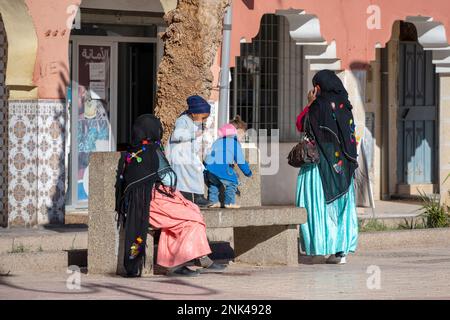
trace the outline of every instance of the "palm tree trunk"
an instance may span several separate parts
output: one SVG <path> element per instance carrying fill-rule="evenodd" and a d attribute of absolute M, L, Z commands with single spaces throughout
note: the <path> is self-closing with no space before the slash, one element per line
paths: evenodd
<path fill-rule="evenodd" d="M 158 87 L 155 113 L 161 120 L 165 129 L 164 142 L 169 137 L 176 119 L 187 108 L 186 99 L 191 95 L 198 94 L 206 99 L 210 97 L 213 81 L 212 66 L 222 40 L 223 19 L 226 9 L 230 4 L 231 0 L 179 0 L 177 8 L 167 13 L 164 18 L 169 25 L 165 33 L 160 35 L 164 43 L 164 55 L 159 66 L 157 79 Z"/>

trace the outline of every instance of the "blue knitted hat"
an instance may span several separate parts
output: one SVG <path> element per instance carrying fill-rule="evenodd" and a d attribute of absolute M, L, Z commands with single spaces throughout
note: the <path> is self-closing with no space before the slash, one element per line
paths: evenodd
<path fill-rule="evenodd" d="M 193 114 L 210 113 L 211 107 L 209 103 L 204 99 L 197 95 L 193 95 L 195 96 L 190 96 L 187 100 L 188 108 L 187 113 Z"/>

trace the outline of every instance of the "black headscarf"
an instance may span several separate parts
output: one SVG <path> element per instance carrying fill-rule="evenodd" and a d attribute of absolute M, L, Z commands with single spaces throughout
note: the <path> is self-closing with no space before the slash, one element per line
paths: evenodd
<path fill-rule="evenodd" d="M 169 170 L 171 170 L 160 147 L 163 130 L 160 120 L 151 114 L 146 114 L 137 118 L 133 126 L 131 146 L 127 152 L 123 153 L 119 165 L 116 189 L 116 208 L 119 217 L 118 224 L 122 223 L 125 232 L 124 259 L 124 265 L 128 276 L 140 276 L 145 262 L 145 249 L 147 234 L 149 226 L 149 212 L 153 186 L 159 183 L 163 174 Z M 142 246 L 141 244 L 138 256 L 132 257 L 131 248 L 138 238 L 142 239 Z"/>
<path fill-rule="evenodd" d="M 313 79 L 313 86 L 320 86 L 320 91 L 315 101 L 311 104 L 308 115 L 310 134 L 314 136 L 318 146 L 320 155 L 320 162 L 318 165 L 327 204 L 331 202 L 343 195 L 348 191 L 355 171 L 357 167 L 357 145 L 355 129 L 355 124 L 352 112 L 352 106 L 348 98 L 348 94 L 341 81 L 334 72 L 327 70 L 322 70 L 315 75 Z"/>

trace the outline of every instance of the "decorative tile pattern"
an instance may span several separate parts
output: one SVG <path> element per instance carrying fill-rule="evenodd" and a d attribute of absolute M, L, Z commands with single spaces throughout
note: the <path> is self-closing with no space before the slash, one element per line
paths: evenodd
<path fill-rule="evenodd" d="M 63 101 L 55 100 L 36 100 L 32 101 L 9 101 L 9 176 L 8 194 L 9 202 L 9 226 L 33 226 L 37 224 L 58 223 L 63 223 L 64 219 L 65 175 L 64 162 L 64 147 L 65 105 Z"/>
<path fill-rule="evenodd" d="M 37 224 L 37 156 L 37 112 L 38 102 L 35 100 L 31 101 L 9 101 L 9 148 L 8 197 L 9 207 L 8 218 L 10 226 L 32 226 Z"/>
<path fill-rule="evenodd" d="M 5 83 L 7 59 L 7 41 L 6 34 L 3 22 L 0 15 L 0 227 L 7 227 L 8 223 L 8 145 L 8 92 Z"/>

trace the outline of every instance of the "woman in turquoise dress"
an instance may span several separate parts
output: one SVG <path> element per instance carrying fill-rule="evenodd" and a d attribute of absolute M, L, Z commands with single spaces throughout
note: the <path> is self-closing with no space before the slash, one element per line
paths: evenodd
<path fill-rule="evenodd" d="M 303 132 L 316 143 L 320 157 L 319 163 L 302 166 L 299 172 L 297 183 L 296 206 L 306 208 L 307 214 L 307 223 L 301 225 L 301 246 L 308 256 L 329 256 L 326 263 L 342 264 L 346 263 L 346 256 L 356 250 L 358 238 L 358 227 L 354 186 L 354 173 L 357 167 L 357 143 L 355 135 L 355 127 L 351 104 L 348 98 L 348 94 L 339 78 L 332 71 L 324 70 L 317 73 L 313 79 L 314 90 L 310 91 L 308 95 L 309 104 L 297 118 L 297 127 L 299 131 Z"/>

